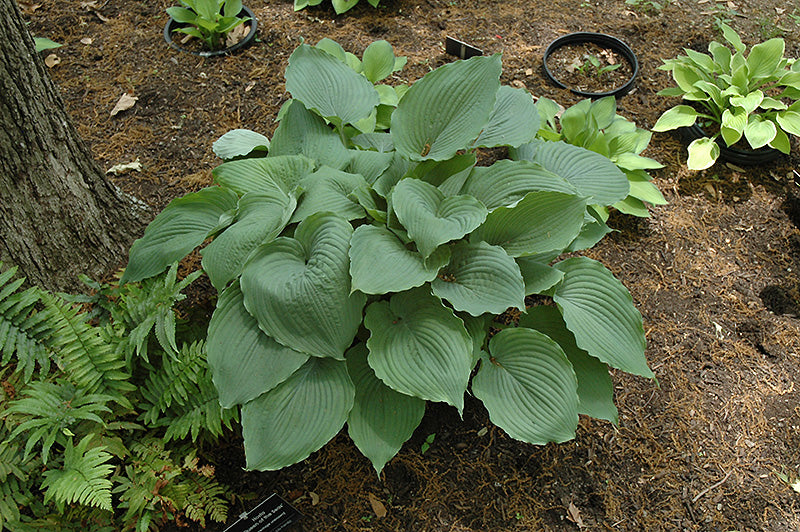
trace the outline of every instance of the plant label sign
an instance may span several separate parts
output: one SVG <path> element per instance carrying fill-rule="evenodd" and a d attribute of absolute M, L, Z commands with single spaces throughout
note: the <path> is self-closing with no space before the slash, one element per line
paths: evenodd
<path fill-rule="evenodd" d="M 224 530 L 224 532 L 281 532 L 301 518 L 301 514 L 278 495 L 273 493 L 249 512 L 244 512 L 236 522 Z"/>
<path fill-rule="evenodd" d="M 480 49 L 466 43 L 450 37 L 448 35 L 445 42 L 446 53 L 460 58 L 461 59 L 468 59 L 475 56 L 483 55 L 483 51 Z"/>

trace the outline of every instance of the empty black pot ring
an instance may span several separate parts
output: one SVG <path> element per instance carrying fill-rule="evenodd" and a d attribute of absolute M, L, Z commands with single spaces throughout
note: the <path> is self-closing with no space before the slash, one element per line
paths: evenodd
<path fill-rule="evenodd" d="M 544 53 L 543 66 L 545 76 L 558 87 L 568 89 L 574 93 L 585 97 L 596 98 L 612 95 L 618 97 L 629 92 L 639 71 L 639 66 L 637 58 L 633 51 L 626 43 L 615 37 L 606 34 L 587 32 L 578 32 L 565 35 L 551 42 Z M 565 45 L 571 44 L 588 43 L 596 44 L 610 49 L 626 58 L 632 67 L 633 73 L 630 79 L 622 86 L 606 92 L 587 92 L 569 87 L 555 78 L 549 69 L 547 63 L 550 56 L 555 50 Z"/>
<path fill-rule="evenodd" d="M 255 15 L 252 10 L 243 6 L 238 16 L 241 17 L 249 17 L 250 19 L 246 24 L 250 24 L 250 30 L 244 38 L 233 46 L 219 50 L 209 51 L 210 50 L 195 51 L 189 50 L 180 46 L 173 38 L 173 33 L 175 29 L 188 25 L 179 23 L 170 17 L 165 26 L 163 32 L 165 41 L 173 48 L 179 51 L 190 53 L 197 56 L 204 57 L 209 57 L 224 56 L 246 47 L 253 43 L 255 39 L 257 30 L 257 21 Z"/>

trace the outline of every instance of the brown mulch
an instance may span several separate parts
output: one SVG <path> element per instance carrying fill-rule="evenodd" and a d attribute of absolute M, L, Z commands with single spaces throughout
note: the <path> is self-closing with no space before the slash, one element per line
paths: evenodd
<path fill-rule="evenodd" d="M 379 478 L 343 433 L 304 462 L 278 472 L 244 473 L 241 443 L 234 434 L 203 455 L 217 463 L 217 475 L 237 493 L 230 519 L 275 491 L 306 515 L 297 530 L 503 531 L 508 530 L 787 531 L 800 529 L 800 497 L 777 474 L 800 475 L 800 383 L 796 383 L 800 358 L 800 230 L 800 193 L 790 171 L 800 168 L 796 138 L 792 155 L 763 168 L 742 169 L 720 164 L 699 173 L 685 169 L 686 149 L 677 135 L 655 134 L 647 154 L 667 165 L 652 174 L 670 204 L 652 209 L 652 219 L 641 220 L 615 215 L 611 222 L 618 230 L 588 254 L 606 264 L 626 284 L 643 316 L 648 339 L 647 355 L 658 382 L 614 373 L 621 425 L 583 418 L 575 441 L 537 448 L 514 441 L 492 425 L 479 401 L 468 399 L 463 421 L 452 408 L 431 404 L 420 428 Z M 378 10 L 363 2 L 343 16 L 335 16 L 329 5 L 294 13 L 291 1 L 248 1 L 259 20 L 259 42 L 236 56 L 208 60 L 170 50 L 161 34 L 171 0 L 41 0 L 26 13 L 33 33 L 66 45 L 51 52 L 62 61 L 51 69 L 79 131 L 103 168 L 140 159 L 144 169 L 112 178 L 119 186 L 151 205 L 153 216 L 173 198 L 209 184 L 216 160 L 210 144 L 229 129 L 248 128 L 271 136 L 279 107 L 287 98 L 283 77 L 288 57 L 298 44 L 330 37 L 358 55 L 374 39 L 385 39 L 410 60 L 396 81 L 408 83 L 450 60 L 442 44 L 448 34 L 491 53 L 503 52 L 503 81 L 568 105 L 578 100 L 568 92 L 546 84 L 541 71 L 542 54 L 549 41 L 571 31 L 598 31 L 620 37 L 637 52 L 641 70 L 633 91 L 618 102 L 619 112 L 642 127 L 651 127 L 661 112 L 676 102 L 655 95 L 671 81 L 657 66 L 687 46 L 704 52 L 709 40 L 720 39 L 713 22 L 727 18 L 750 45 L 783 28 L 789 57 L 800 57 L 800 27 L 789 14 L 800 14 L 797 0 L 672 0 L 664 9 L 636 8 L 620 0 L 574 1 L 383 0 Z M 126 92 L 138 98 L 134 107 L 111 118 L 113 105 Z M 381 501 L 388 513 L 377 516 L 369 497 Z M 430 434 L 437 435 L 426 452 L 421 445 Z"/>

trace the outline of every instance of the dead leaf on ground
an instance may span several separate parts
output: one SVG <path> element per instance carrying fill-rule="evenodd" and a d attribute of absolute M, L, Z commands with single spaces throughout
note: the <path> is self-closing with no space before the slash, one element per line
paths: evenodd
<path fill-rule="evenodd" d="M 111 19 L 102 15 L 101 13 L 97 11 L 93 11 L 94 14 L 103 22 L 109 22 Z"/>
<path fill-rule="evenodd" d="M 567 519 L 572 522 L 576 524 L 581 529 L 585 526 L 580 515 L 580 510 L 570 501 L 568 508 Z"/>
<path fill-rule="evenodd" d="M 316 506 L 319 503 L 320 499 L 319 495 L 314 492 L 309 492 L 309 495 L 311 499 L 312 506 Z"/>
<path fill-rule="evenodd" d="M 18 4 L 23 13 L 27 15 L 32 15 L 37 9 L 41 7 L 41 4 L 35 4 L 31 2 L 20 1 Z"/>
<path fill-rule="evenodd" d="M 387 515 L 387 511 L 385 507 L 382 502 L 377 499 L 372 493 L 369 493 L 368 496 L 371 507 L 377 518 L 382 518 Z"/>
<path fill-rule="evenodd" d="M 124 93 L 117 102 L 110 114 L 110 116 L 114 116 L 120 112 L 124 111 L 133 107 L 138 99 L 138 97 L 133 96 L 128 93 Z"/>
<path fill-rule="evenodd" d="M 85 45 L 89 45 L 93 43 L 93 39 L 89 37 L 85 37 L 81 39 L 80 42 Z"/>
<path fill-rule="evenodd" d="M 128 163 L 121 163 L 113 166 L 106 171 L 106 175 L 112 173 L 116 175 L 129 171 L 142 171 L 142 166 L 138 157 L 135 161 Z"/>
<path fill-rule="evenodd" d="M 51 54 L 46 57 L 44 61 L 46 66 L 49 68 L 51 68 L 57 65 L 61 62 L 60 58 L 56 55 L 55 54 Z"/>
<path fill-rule="evenodd" d="M 226 37 L 226 47 L 231 47 L 238 43 L 246 37 L 250 30 L 250 27 L 244 24 L 240 24 L 228 33 Z"/>

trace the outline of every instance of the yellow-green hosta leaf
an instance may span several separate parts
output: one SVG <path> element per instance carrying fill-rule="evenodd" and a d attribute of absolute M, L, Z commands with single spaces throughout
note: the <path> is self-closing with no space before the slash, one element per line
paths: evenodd
<path fill-rule="evenodd" d="M 545 169 L 541 164 L 523 160 L 518 161 L 500 160 L 488 167 L 474 167 L 461 191 L 476 198 L 491 211 L 499 207 L 511 207 L 531 191 L 552 191 L 570 194 L 577 194 L 577 189 L 565 179 Z"/>
<path fill-rule="evenodd" d="M 662 132 L 679 128 L 691 126 L 695 123 L 698 113 L 695 109 L 687 105 L 678 105 L 666 111 L 661 115 L 652 129 L 654 132 Z"/>
<path fill-rule="evenodd" d="M 462 412 L 464 397 L 472 367 L 472 340 L 461 320 L 424 286 L 409 291 L 396 294 L 388 301 L 378 301 L 368 306 L 364 323 L 371 333 L 367 345 L 369 352 L 368 362 L 379 379 L 398 392 L 428 400 L 446 402 Z"/>
<path fill-rule="evenodd" d="M 307 109 L 314 111 L 339 127 L 345 124 L 353 124 L 368 116 L 379 103 L 379 97 L 371 82 L 328 53 L 312 46 L 301 44 L 290 56 L 286 72 L 286 89 L 296 99 L 302 102 Z"/>
<path fill-rule="evenodd" d="M 560 346 L 546 335 L 528 328 L 514 328 L 501 331 L 490 340 L 489 349 L 491 357 L 483 357 L 480 368 L 473 381 L 472 391 L 484 404 L 489 412 L 491 421 L 501 428 L 511 437 L 528 443 L 544 445 L 549 442 L 563 442 L 574 438 L 578 422 L 578 397 L 576 376 L 570 363 Z"/>
<path fill-rule="evenodd" d="M 435 295 L 448 301 L 455 310 L 466 312 L 476 317 L 485 313 L 500 314 L 512 306 L 524 312 L 525 285 L 519 266 L 501 247 L 482 242 L 469 243 L 462 241 L 452 247 L 452 256 L 433 281 L 432 288 Z"/>
<path fill-rule="evenodd" d="M 148 225 L 142 238 L 137 239 L 131 247 L 129 254 L 129 262 L 119 283 L 140 281 L 162 272 L 171 264 L 184 257 L 215 231 L 228 225 L 233 218 L 238 198 L 234 191 L 224 187 L 212 186 L 174 200 Z"/>
<path fill-rule="evenodd" d="M 731 27 L 724 23 L 720 23 L 720 29 L 722 32 L 724 37 L 734 48 L 738 52 L 743 52 L 746 48 L 738 34 Z"/>
<path fill-rule="evenodd" d="M 362 57 L 363 73 L 370 82 L 377 83 L 392 74 L 394 70 L 395 60 L 394 52 L 391 44 L 384 40 L 379 40 L 371 43 L 365 50 Z"/>
<path fill-rule="evenodd" d="M 513 207 L 500 207 L 489 213 L 485 222 L 470 235 L 470 240 L 474 242 L 482 240 L 490 244 L 502 246 L 510 256 L 516 257 L 556 250 L 563 250 L 577 237 L 581 229 L 586 202 L 583 198 L 558 192 L 536 191 L 529 193 Z"/>
<path fill-rule="evenodd" d="M 691 94 L 699 91 L 695 87 L 695 83 L 703 79 L 699 73 L 697 68 L 684 63 L 676 63 L 672 71 L 673 78 L 677 85 L 686 93 Z"/>
<path fill-rule="evenodd" d="M 283 193 L 288 194 L 294 191 L 299 181 L 314 170 L 315 162 L 311 159 L 302 155 L 282 155 L 276 156 L 253 158 L 226 162 L 215 168 L 212 172 L 215 182 L 222 186 L 228 187 L 241 196 L 251 192 L 256 193 Z"/>
<path fill-rule="evenodd" d="M 407 231 L 410 238 L 415 241 L 422 256 L 428 258 L 439 245 L 461 238 L 475 229 L 486 219 L 487 209 L 476 199 L 468 195 L 462 195 L 445 197 L 439 189 L 423 181 L 415 179 L 404 179 L 396 185 L 392 194 L 392 205 L 399 221 Z"/>
<path fill-rule="evenodd" d="M 780 65 L 785 49 L 785 41 L 781 38 L 772 38 L 767 41 L 755 45 L 751 49 L 746 61 L 747 67 L 751 78 L 768 78 L 774 76 L 780 72 Z"/>
<path fill-rule="evenodd" d="M 323 165 L 315 172 L 302 179 L 298 185 L 305 191 L 291 219 L 292 223 L 301 221 L 311 215 L 316 213 L 325 211 L 332 212 L 348 220 L 353 220 L 365 217 L 365 211 L 358 203 L 349 197 L 355 189 L 369 186 L 362 175 L 343 172 Z"/>
<path fill-rule="evenodd" d="M 782 152 L 782 153 L 789 154 L 791 149 L 791 144 L 788 136 L 782 129 L 778 128 L 776 131 L 776 135 L 774 139 L 769 143 L 769 146 Z"/>
<path fill-rule="evenodd" d="M 214 287 L 220 291 L 233 279 L 240 274 L 246 260 L 258 246 L 277 237 L 286 226 L 296 206 L 296 201 L 293 194 L 285 194 L 276 190 L 264 193 L 249 192 L 239 199 L 237 220 L 202 250 L 202 264 Z"/>
<path fill-rule="evenodd" d="M 687 165 L 689 169 L 696 170 L 700 170 L 708 168 L 715 163 L 720 154 L 720 147 L 715 141 L 707 137 L 694 140 L 688 147 L 688 156 Z"/>
<path fill-rule="evenodd" d="M 753 116 L 746 126 L 744 131 L 744 135 L 752 148 L 756 149 L 767 145 L 775 138 L 777 131 L 775 123 L 769 120 L 760 120 Z"/>
<path fill-rule="evenodd" d="M 344 168 L 350 162 L 350 154 L 337 133 L 327 125 L 323 118 L 306 109 L 299 100 L 290 100 L 284 107 L 285 111 L 273 136 L 271 143 L 269 156 L 290 155 L 304 155 L 314 160 L 324 161 L 327 166 L 338 169 Z"/>
<path fill-rule="evenodd" d="M 364 344 L 359 343 L 348 351 L 346 358 L 349 375 L 355 386 L 355 400 L 347 421 L 349 435 L 357 447 L 372 463 L 379 476 L 386 463 L 392 459 L 417 428 L 425 412 L 425 400 L 400 393 L 388 387 L 377 377 L 367 361 L 368 350 Z"/>
<path fill-rule="evenodd" d="M 727 145 L 731 146 L 740 140 L 743 134 L 748 121 L 748 112 L 741 107 L 727 108 L 723 111 L 720 132 Z"/>
<path fill-rule="evenodd" d="M 568 358 L 575 372 L 577 379 L 577 391 L 579 399 L 578 412 L 596 418 L 618 423 L 618 412 L 613 400 L 613 384 L 606 364 L 593 357 L 577 346 L 574 335 L 568 330 L 558 309 L 554 307 L 541 305 L 532 308 L 520 318 L 519 326 L 539 331 L 558 343 Z"/>
<path fill-rule="evenodd" d="M 623 152 L 616 157 L 614 161 L 616 165 L 623 169 L 631 171 L 636 170 L 658 169 L 663 167 L 664 165 L 653 159 L 628 152 Z"/>
<path fill-rule="evenodd" d="M 490 57 L 474 57 L 465 61 L 458 61 L 440 67 L 413 84 L 401 99 L 392 117 L 391 133 L 398 152 L 410 160 L 446 160 L 452 158 L 457 152 L 470 146 L 486 125 L 494 106 L 497 92 L 500 86 L 501 60 L 498 54 Z"/>
<path fill-rule="evenodd" d="M 539 114 L 530 93 L 523 89 L 515 89 L 508 86 L 501 86 L 497 93 L 497 98 L 488 122 L 474 143 L 473 147 L 519 146 L 532 140 L 539 128 Z"/>
<path fill-rule="evenodd" d="M 346 220 L 330 212 L 311 215 L 298 225 L 294 238 L 281 237 L 259 247 L 245 267 L 241 277 L 241 285 L 246 308 L 257 320 L 261 328 L 280 343 L 295 350 L 316 356 L 343 359 L 345 350 L 349 347 L 360 325 L 365 298 L 364 293 L 350 293 L 349 259 L 348 252 L 352 228 Z"/>
<path fill-rule="evenodd" d="M 351 239 L 350 253 L 350 271 L 352 279 L 352 290 L 358 290 L 366 294 L 384 294 L 392 292 L 400 292 L 419 286 L 436 278 L 439 269 L 446 265 L 450 257 L 450 250 L 446 247 L 439 248 L 426 260 L 419 253 L 409 250 L 396 235 L 384 227 L 362 225 L 355 230 Z"/>
<path fill-rule="evenodd" d="M 764 96 L 763 92 L 759 90 L 751 92 L 745 96 L 735 96 L 730 98 L 730 102 L 731 104 L 744 110 L 747 115 L 753 113 L 759 106 L 763 100 Z"/>
<path fill-rule="evenodd" d="M 278 386 L 242 406 L 241 419 L 247 470 L 277 470 L 301 461 L 320 448 L 338 433 L 343 426 L 353 405 L 355 392 L 353 384 L 349 377 L 345 362 L 328 358 L 311 357 L 304 365 Z"/>
<path fill-rule="evenodd" d="M 656 205 L 664 205 L 668 203 L 658 188 L 650 181 L 645 177 L 629 174 L 628 176 L 630 184 L 630 191 L 629 195 L 640 200 Z"/>
<path fill-rule="evenodd" d="M 267 151 L 270 145 L 269 139 L 265 136 L 259 133 L 245 129 L 233 129 L 224 134 L 216 141 L 212 145 L 212 149 L 217 156 L 225 160 L 232 159 L 239 156 L 247 155 L 256 150 Z"/>
<path fill-rule="evenodd" d="M 800 136 L 800 113 L 796 111 L 789 110 L 780 112 L 776 115 L 776 120 L 779 126 L 786 132 L 796 136 Z"/>
<path fill-rule="evenodd" d="M 644 353 L 646 344 L 641 315 L 633 304 L 631 295 L 621 282 L 599 262 L 583 257 L 576 257 L 557 263 L 554 267 L 564 273 L 564 279 L 555 288 L 553 298 L 560 310 L 569 330 L 574 334 L 578 346 L 605 363 L 622 370 L 649 378 L 653 377 L 652 371 L 648 368 Z"/>
<path fill-rule="evenodd" d="M 359 0 L 331 0 L 335 11 L 337 14 L 341 14 L 347 11 L 353 7 L 357 4 Z"/>
<path fill-rule="evenodd" d="M 224 408 L 231 408 L 236 405 L 245 403 L 272 389 L 287 379 L 308 360 L 309 355 L 295 351 L 279 344 L 263 332 L 254 318 L 246 311 L 238 281 L 234 282 L 220 294 L 215 311 L 209 323 L 207 349 L 208 362 L 219 397 L 220 405 Z"/>

